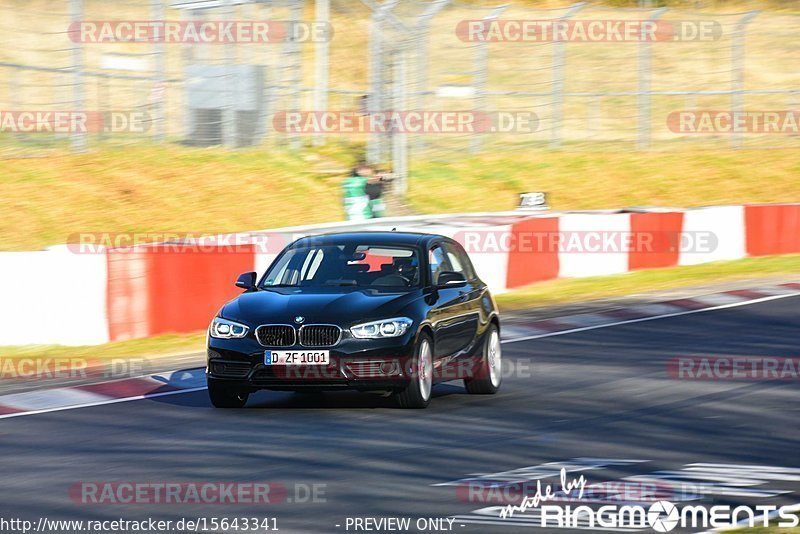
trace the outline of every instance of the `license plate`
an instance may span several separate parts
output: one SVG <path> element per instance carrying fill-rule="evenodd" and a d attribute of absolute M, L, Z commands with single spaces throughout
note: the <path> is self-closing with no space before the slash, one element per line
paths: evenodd
<path fill-rule="evenodd" d="M 266 350 L 264 356 L 264 361 L 265 365 L 328 365 L 330 360 L 329 351 L 272 351 Z"/>

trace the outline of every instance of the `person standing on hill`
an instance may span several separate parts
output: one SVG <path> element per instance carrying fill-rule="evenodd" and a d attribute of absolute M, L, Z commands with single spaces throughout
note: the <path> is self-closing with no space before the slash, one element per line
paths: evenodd
<path fill-rule="evenodd" d="M 392 176 L 390 172 L 382 170 L 376 172 L 368 178 L 365 188 L 365 191 L 368 197 L 373 218 L 383 217 L 386 213 L 386 205 L 383 199 L 383 195 L 387 184 L 392 180 Z"/>

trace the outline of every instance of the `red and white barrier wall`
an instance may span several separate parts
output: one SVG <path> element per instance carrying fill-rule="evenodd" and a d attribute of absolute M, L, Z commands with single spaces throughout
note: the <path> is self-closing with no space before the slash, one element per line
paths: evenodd
<path fill-rule="evenodd" d="M 2 300 L 0 307 L 0 345 L 46 344 L 85 345 L 101 344 L 110 341 L 106 296 L 108 288 L 106 257 L 98 254 L 83 255 L 75 254 L 65 246 L 57 246 L 44 251 L 26 252 L 0 252 L 0 293 Z"/>
<path fill-rule="evenodd" d="M 758 255 L 800 252 L 800 247 L 779 249 L 775 247 L 768 247 L 758 254 L 745 247 L 748 237 L 745 228 L 746 214 L 759 210 L 762 206 L 720 206 L 679 211 L 650 211 L 626 213 L 581 213 L 532 218 L 514 224 L 510 232 L 517 237 L 517 242 L 523 242 L 526 235 L 537 234 L 557 235 L 560 241 L 558 247 L 518 247 L 510 251 L 508 275 L 506 287 L 510 289 L 551 278 L 582 277 L 616 274 L 643 269 L 669 267 L 738 259 L 751 255 Z M 800 212 L 800 205 L 786 206 L 770 206 L 767 211 L 788 209 Z M 796 220 L 793 229 L 786 226 L 782 231 L 797 232 L 800 228 Z M 748 236 L 760 242 L 762 236 Z M 765 215 L 759 214 L 761 221 Z"/>
<path fill-rule="evenodd" d="M 465 246 L 479 274 L 496 293 L 555 278 L 609 275 L 644 269 L 689 265 L 754 256 L 800 253 L 800 204 L 723 206 L 683 210 L 644 210 L 640 211 L 524 214 L 517 212 L 383 219 L 367 223 L 344 223 L 238 235 L 234 243 L 201 246 L 159 245 L 83 253 L 62 245 L 42 252 L 0 252 L 0 294 L 4 295 L 0 315 L 0 345 L 43 344 L 86 345 L 151 336 L 171 332 L 190 332 L 204 329 L 222 304 L 241 291 L 232 284 L 239 273 L 254 270 L 261 274 L 285 245 L 303 235 L 355 229 L 423 231 L 451 236 Z"/>

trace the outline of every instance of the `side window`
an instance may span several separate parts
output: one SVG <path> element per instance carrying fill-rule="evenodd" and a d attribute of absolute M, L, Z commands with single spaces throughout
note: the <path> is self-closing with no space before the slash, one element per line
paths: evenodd
<path fill-rule="evenodd" d="M 472 280 L 476 278 L 472 265 L 464 250 L 462 248 L 451 243 L 446 243 L 445 247 L 448 259 L 453 271 L 455 271 L 463 274 L 467 280 Z"/>
<path fill-rule="evenodd" d="M 450 270 L 450 269 L 444 249 L 439 245 L 437 245 L 429 251 L 429 264 L 431 276 L 431 281 L 432 285 L 437 285 L 439 274 L 443 271 Z"/>

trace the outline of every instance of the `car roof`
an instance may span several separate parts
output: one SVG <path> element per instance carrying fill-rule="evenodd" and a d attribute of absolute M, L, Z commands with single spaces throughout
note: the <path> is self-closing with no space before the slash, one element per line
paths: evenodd
<path fill-rule="evenodd" d="M 423 233 L 387 231 L 360 231 L 356 232 L 346 232 L 323 234 L 304 237 L 299 239 L 293 243 L 292 247 L 298 247 L 326 245 L 357 245 L 410 246 L 427 246 L 430 242 L 440 239 L 450 240 L 442 235 Z"/>

